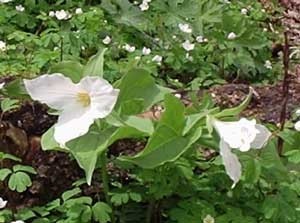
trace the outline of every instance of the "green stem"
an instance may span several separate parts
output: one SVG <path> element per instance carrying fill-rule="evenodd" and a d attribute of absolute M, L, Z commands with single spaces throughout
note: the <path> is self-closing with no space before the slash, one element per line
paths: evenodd
<path fill-rule="evenodd" d="M 109 178 L 107 168 L 107 156 L 106 152 L 103 152 L 101 156 L 101 165 L 102 163 L 101 173 L 103 188 L 103 190 L 106 202 L 112 209 L 111 218 L 111 222 L 114 223 L 116 222 L 115 219 L 112 203 L 111 204 L 109 193 Z"/>
<path fill-rule="evenodd" d="M 155 205 L 155 201 L 153 200 L 152 199 L 148 205 L 146 216 L 146 223 L 152 223 L 152 218 L 153 212 Z"/>

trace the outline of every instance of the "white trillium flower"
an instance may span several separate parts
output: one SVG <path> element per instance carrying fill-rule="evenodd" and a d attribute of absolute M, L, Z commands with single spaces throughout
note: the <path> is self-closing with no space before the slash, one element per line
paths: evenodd
<path fill-rule="evenodd" d="M 7 3 L 13 1 L 11 0 L 0 0 L 0 3 Z"/>
<path fill-rule="evenodd" d="M 25 9 L 22 5 L 18 5 L 14 8 L 18 11 L 21 12 L 25 11 Z"/>
<path fill-rule="evenodd" d="M 67 11 L 63 10 L 60 10 L 55 12 L 55 17 L 59 20 L 66 20 L 72 17 L 71 14 L 70 15 Z"/>
<path fill-rule="evenodd" d="M 134 52 L 136 48 L 134 47 L 136 46 L 132 46 L 128 44 L 126 44 L 122 47 L 127 51 L 130 52 Z"/>
<path fill-rule="evenodd" d="M 149 55 L 151 53 L 151 49 L 146 47 L 143 47 L 142 52 L 143 55 Z"/>
<path fill-rule="evenodd" d="M 296 115 L 299 116 L 300 116 L 300 109 L 297 109 L 295 112 Z"/>
<path fill-rule="evenodd" d="M 190 28 L 189 24 L 185 23 L 186 24 L 179 23 L 178 26 L 181 31 L 185 33 L 192 33 L 192 29 Z"/>
<path fill-rule="evenodd" d="M 96 119 L 103 118 L 110 114 L 117 100 L 119 90 L 114 88 L 105 80 L 99 77 L 91 76 L 84 77 L 80 82 L 75 84 L 67 77 L 59 73 L 49 75 L 48 73 L 32 80 L 24 80 L 25 87 L 31 98 L 46 104 L 51 108 L 58 110 L 60 113 L 58 120 L 54 127 L 54 139 L 63 146 L 69 141 L 87 133 L 90 127 Z"/>
<path fill-rule="evenodd" d="M 111 43 L 111 37 L 109 36 L 107 36 L 102 40 L 103 44 L 107 45 Z"/>
<path fill-rule="evenodd" d="M 7 47 L 5 42 L 0 40 L 0 51 L 4 52 L 5 51 L 7 50 Z"/>
<path fill-rule="evenodd" d="M 257 124 L 255 120 L 250 121 L 244 118 L 243 118 L 238 121 L 232 122 L 224 122 L 216 120 L 213 121 L 213 125 L 220 137 L 220 154 L 222 157 L 226 172 L 233 181 L 232 189 L 236 185 L 239 180 L 241 176 L 241 165 L 236 154 L 232 153 L 231 149 L 237 149 L 243 152 L 250 150 L 250 148 L 261 149 L 266 143 L 271 135 L 270 131 L 263 125 Z"/>
<path fill-rule="evenodd" d="M 5 208 L 8 201 L 2 199 L 4 198 L 0 197 L 0 209 L 1 209 Z"/>
<path fill-rule="evenodd" d="M 155 55 L 152 59 L 153 62 L 161 63 L 163 58 L 161 58 L 163 57 L 159 55 Z"/>
<path fill-rule="evenodd" d="M 82 14 L 83 12 L 82 8 L 76 8 L 75 13 L 76 14 Z"/>
<path fill-rule="evenodd" d="M 241 9 L 241 14 L 246 15 L 247 15 L 248 11 L 248 9 L 244 8 Z"/>
<path fill-rule="evenodd" d="M 272 69 L 272 64 L 270 60 L 266 60 L 264 66 L 264 67 L 268 69 Z"/>
<path fill-rule="evenodd" d="M 186 40 L 183 44 L 182 42 L 182 47 L 187 51 L 192 51 L 194 49 L 195 45 L 195 44 L 192 43 L 188 40 Z"/>
<path fill-rule="evenodd" d="M 237 36 L 234 32 L 230 32 L 227 37 L 227 39 L 232 40 L 236 38 Z"/>
<path fill-rule="evenodd" d="M 210 215 L 208 215 L 203 219 L 203 223 L 215 223 L 215 219 Z"/>
<path fill-rule="evenodd" d="M 18 221 L 13 221 L 10 223 L 25 223 L 25 222 L 21 220 L 16 220 Z"/>

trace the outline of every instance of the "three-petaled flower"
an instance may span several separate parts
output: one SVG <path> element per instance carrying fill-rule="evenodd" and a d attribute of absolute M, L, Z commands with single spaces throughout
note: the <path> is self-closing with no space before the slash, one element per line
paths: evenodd
<path fill-rule="evenodd" d="M 256 120 L 252 120 L 250 121 L 244 118 L 243 118 L 238 121 L 232 122 L 224 122 L 217 120 L 213 120 L 213 125 L 220 137 L 220 141 L 219 145 L 220 149 L 220 153 L 222 157 L 226 172 L 233 181 L 232 187 L 234 187 L 240 179 L 241 175 L 241 165 L 236 154 L 232 153 L 231 149 L 237 149 L 243 152 L 250 150 L 250 148 L 261 149 L 266 143 L 271 135 L 270 131 L 264 126 L 259 124 L 256 124 Z"/>
<path fill-rule="evenodd" d="M 87 133 L 90 127 L 96 119 L 103 118 L 110 114 L 118 98 L 119 90 L 114 88 L 105 80 L 99 77 L 93 76 L 84 77 L 79 83 L 74 84 L 70 79 L 59 73 L 49 75 L 48 73 L 32 80 L 24 80 L 25 87 L 32 99 L 37 100 L 48 105 L 50 107 L 59 111 L 60 113 L 58 120 L 54 127 L 54 138 L 62 147 L 69 141 Z"/>

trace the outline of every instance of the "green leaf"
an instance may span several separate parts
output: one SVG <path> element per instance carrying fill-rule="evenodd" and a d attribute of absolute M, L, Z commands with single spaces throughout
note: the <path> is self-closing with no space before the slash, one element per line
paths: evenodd
<path fill-rule="evenodd" d="M 10 97 L 23 98 L 27 98 L 29 97 L 26 90 L 22 79 L 16 79 L 6 84 L 4 89 L 2 89 L 4 94 L 5 94 Z"/>
<path fill-rule="evenodd" d="M 284 154 L 284 155 L 288 157 L 289 162 L 293 163 L 298 164 L 300 163 L 300 150 L 292 150 L 287 152 Z"/>
<path fill-rule="evenodd" d="M 32 185 L 32 182 L 28 174 L 27 174 L 23 172 L 16 172 L 18 173 L 13 173 L 10 177 L 8 183 L 9 188 L 14 191 L 16 190 L 16 191 L 20 193 L 25 191 L 26 189 Z"/>
<path fill-rule="evenodd" d="M 120 205 L 128 203 L 129 199 L 129 195 L 126 191 L 125 193 L 113 193 L 111 197 L 111 202 L 116 206 L 120 206 Z"/>
<path fill-rule="evenodd" d="M 244 101 L 238 106 L 234 108 L 225 109 L 219 113 L 214 116 L 217 118 L 226 117 L 230 117 L 235 116 L 241 113 L 247 107 L 251 100 L 254 90 L 253 88 L 249 88 L 250 90 L 248 95 Z"/>
<path fill-rule="evenodd" d="M 93 215 L 95 220 L 101 223 L 105 223 L 110 222 L 111 218 L 110 217 L 110 213 L 111 215 L 112 211 L 111 207 L 107 204 L 103 202 L 98 202 L 92 207 Z"/>
<path fill-rule="evenodd" d="M 116 87 L 120 89 L 120 91 L 117 103 L 115 109 L 120 112 L 123 111 L 127 111 L 124 113 L 128 113 L 127 106 L 128 108 L 128 103 L 132 103 L 129 101 L 133 101 L 135 102 L 139 101 L 139 105 L 141 105 L 141 100 L 143 100 L 143 111 L 148 109 L 157 102 L 162 100 L 167 89 L 162 89 L 158 87 L 155 83 L 155 81 L 147 70 L 141 69 L 136 69 L 131 70 L 124 76 Z M 123 105 L 125 108 L 123 109 Z M 132 110 L 130 113 L 132 114 Z"/>
<path fill-rule="evenodd" d="M 171 128 L 179 135 L 181 135 L 184 128 L 185 122 L 184 112 L 185 108 L 184 106 L 179 99 L 174 96 L 168 93 L 165 97 L 165 109 L 166 109 L 162 116 L 160 121 L 160 125 L 165 125 Z"/>
<path fill-rule="evenodd" d="M 15 161 L 20 162 L 23 161 L 19 158 L 13 155 L 4 153 L 2 152 L 0 152 L 0 160 L 9 159 Z"/>
<path fill-rule="evenodd" d="M 254 184 L 258 181 L 261 171 L 261 165 L 259 161 L 255 159 L 252 159 L 252 157 L 247 161 L 245 169 L 245 180 L 250 183 L 253 184 Z"/>
<path fill-rule="evenodd" d="M 41 146 L 44 151 L 51 150 L 65 151 L 65 152 L 69 151 L 65 148 L 61 148 L 59 144 L 59 143 L 56 142 L 54 138 L 54 126 L 53 126 L 45 132 L 42 136 L 41 141 Z"/>
<path fill-rule="evenodd" d="M 62 198 L 64 202 L 77 195 L 81 193 L 81 189 L 77 187 L 75 188 L 67 191 L 62 194 Z"/>
<path fill-rule="evenodd" d="M 103 77 L 104 56 L 104 55 L 107 49 L 105 48 L 100 50 L 99 50 L 97 54 L 91 57 L 88 62 L 84 68 L 83 72 L 83 76 L 96 76 Z"/>
<path fill-rule="evenodd" d="M 131 192 L 129 194 L 131 200 L 135 201 L 136 202 L 141 202 L 142 201 L 142 197 L 139 193 Z"/>
<path fill-rule="evenodd" d="M 1 107 L 2 113 L 4 113 L 8 111 L 18 107 L 19 100 L 6 98 L 2 100 L 1 103 Z"/>
<path fill-rule="evenodd" d="M 37 174 L 37 173 L 34 169 L 34 168 L 30 166 L 18 165 L 14 165 L 13 167 L 13 171 L 16 172 L 21 171 L 33 174 Z"/>
<path fill-rule="evenodd" d="M 4 181 L 8 175 L 12 173 L 12 171 L 11 170 L 7 168 L 2 168 L 4 169 L 0 169 L 0 181 Z"/>
<path fill-rule="evenodd" d="M 60 73 L 67 77 L 68 77 L 74 82 L 79 82 L 81 79 L 83 75 L 83 67 L 79 62 L 73 61 L 63 61 L 51 67 L 50 72 L 53 73 Z"/>

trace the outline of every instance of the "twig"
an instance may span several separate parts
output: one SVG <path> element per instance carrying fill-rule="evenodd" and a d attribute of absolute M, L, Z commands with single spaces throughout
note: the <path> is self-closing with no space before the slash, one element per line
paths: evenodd
<path fill-rule="evenodd" d="M 280 116 L 280 131 L 283 131 L 284 129 L 286 119 L 287 101 L 288 103 L 289 93 L 289 87 L 290 83 L 289 78 L 289 42 L 287 30 L 284 34 L 285 44 L 284 42 L 283 55 L 284 75 L 284 77 L 282 87 L 282 104 Z M 277 150 L 280 157 L 282 154 L 283 150 L 283 146 L 284 142 L 282 138 L 279 137 L 278 140 Z"/>

